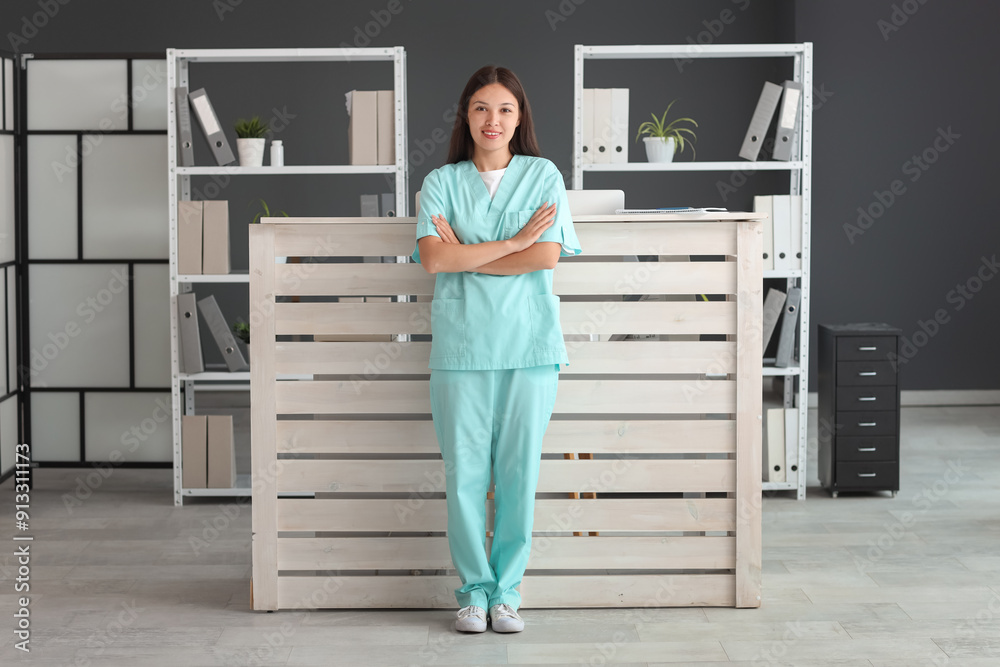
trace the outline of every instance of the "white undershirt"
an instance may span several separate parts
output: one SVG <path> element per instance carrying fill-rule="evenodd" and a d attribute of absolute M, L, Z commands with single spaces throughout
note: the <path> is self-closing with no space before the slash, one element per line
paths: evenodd
<path fill-rule="evenodd" d="M 489 192 L 491 199 L 493 199 L 503 176 L 507 168 L 479 172 Z"/>

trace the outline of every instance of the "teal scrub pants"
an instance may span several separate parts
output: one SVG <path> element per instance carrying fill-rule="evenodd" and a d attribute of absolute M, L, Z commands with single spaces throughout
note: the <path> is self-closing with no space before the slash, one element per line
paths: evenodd
<path fill-rule="evenodd" d="M 502 602 L 518 610 L 521 599 L 518 591 L 530 554 L 535 498 L 543 439 L 555 402 L 559 366 L 553 365 L 501 370 L 431 370 L 430 395 L 434 425 L 445 466 L 447 501 L 447 532 L 452 560 L 463 585 L 454 591 L 460 607 L 475 605 L 487 609 Z M 492 552 L 486 553 L 486 498 L 492 472 L 495 484 Z"/>

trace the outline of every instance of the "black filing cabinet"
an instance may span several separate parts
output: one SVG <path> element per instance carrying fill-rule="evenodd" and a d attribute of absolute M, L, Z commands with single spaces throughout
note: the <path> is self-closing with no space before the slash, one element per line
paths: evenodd
<path fill-rule="evenodd" d="M 894 498 L 899 488 L 900 412 L 898 373 L 899 329 L 880 323 L 819 325 L 818 372 L 818 471 L 821 485 L 837 497 L 839 491 L 891 491 Z"/>

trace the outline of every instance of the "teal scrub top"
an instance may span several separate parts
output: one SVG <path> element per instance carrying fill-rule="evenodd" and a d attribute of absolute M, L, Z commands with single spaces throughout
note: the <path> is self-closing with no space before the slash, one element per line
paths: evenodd
<path fill-rule="evenodd" d="M 559 317 L 559 298 L 552 293 L 553 270 L 539 270 L 525 274 L 504 276 L 473 272 L 437 273 L 431 310 L 432 348 L 428 368 L 446 370 L 488 370 L 521 368 L 551 364 L 569 364 Z M 437 234 L 430 216 L 443 215 L 463 244 L 509 239 L 517 233 L 544 202 L 557 203 L 555 222 L 537 240 L 562 244 L 560 256 L 577 255 L 582 251 L 572 223 L 562 174 L 550 160 L 514 154 L 492 199 L 474 163 L 469 160 L 443 166 L 427 174 L 421 187 L 416 239 Z M 419 247 L 415 247 L 412 258 L 419 263 Z"/>

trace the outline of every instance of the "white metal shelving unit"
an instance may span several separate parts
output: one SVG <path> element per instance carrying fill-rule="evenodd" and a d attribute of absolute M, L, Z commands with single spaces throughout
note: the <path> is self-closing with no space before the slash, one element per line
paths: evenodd
<path fill-rule="evenodd" d="M 764 279 L 786 279 L 786 288 L 797 285 L 801 288 L 799 331 L 798 365 L 787 368 L 763 367 L 763 375 L 798 378 L 797 391 L 793 391 L 793 382 L 785 382 L 785 407 L 798 407 L 799 429 L 797 446 L 788 458 L 789 464 L 797 466 L 796 480 L 788 482 L 763 482 L 763 491 L 795 491 L 797 499 L 805 499 L 806 484 L 809 329 L 810 260 L 811 246 L 810 232 L 811 216 L 813 50 L 811 42 L 785 44 L 669 45 L 609 45 L 596 46 L 576 45 L 574 55 L 574 85 L 573 189 L 582 189 L 584 173 L 595 172 L 702 171 L 741 171 L 751 165 L 757 170 L 789 171 L 789 194 L 802 195 L 802 270 L 768 270 L 764 272 Z M 653 163 L 642 162 L 618 163 L 584 163 L 582 148 L 584 65 L 587 60 L 620 59 L 773 58 L 789 58 L 793 59 L 793 80 L 803 85 L 801 129 L 795 137 L 794 160 L 757 162 L 739 161 Z"/>
<path fill-rule="evenodd" d="M 185 496 L 251 496 L 251 475 L 239 475 L 234 488 L 183 488 L 182 483 L 181 416 L 194 413 L 194 390 L 249 390 L 250 372 L 210 372 L 183 375 L 179 370 L 178 326 L 176 312 L 176 295 L 193 290 L 193 284 L 243 283 L 249 285 L 249 274 L 209 275 L 178 275 L 177 270 L 177 201 L 191 198 L 191 176 L 212 176 L 386 174 L 395 174 L 395 198 L 397 215 L 408 216 L 406 150 L 407 145 L 406 58 L 404 47 L 382 48 L 233 49 L 167 49 L 168 98 L 168 159 L 171 327 L 171 352 L 174 495 L 175 505 L 182 505 Z M 359 62 L 383 61 L 392 63 L 395 107 L 395 165 L 288 165 L 280 167 L 200 166 L 177 166 L 177 142 L 175 98 L 172 91 L 178 86 L 188 86 L 190 63 L 335 62 Z"/>

